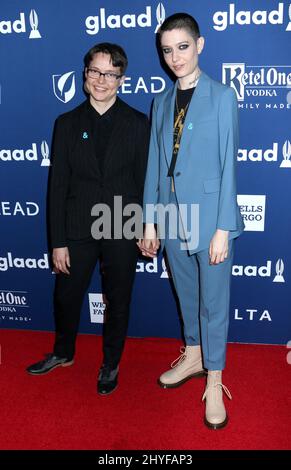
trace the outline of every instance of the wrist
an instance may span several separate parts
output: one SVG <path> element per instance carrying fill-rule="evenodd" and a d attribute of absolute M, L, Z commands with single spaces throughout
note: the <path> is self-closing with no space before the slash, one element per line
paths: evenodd
<path fill-rule="evenodd" d="M 228 236 L 229 232 L 228 230 L 218 229 L 216 229 L 216 232 L 222 235 L 227 236 Z"/>

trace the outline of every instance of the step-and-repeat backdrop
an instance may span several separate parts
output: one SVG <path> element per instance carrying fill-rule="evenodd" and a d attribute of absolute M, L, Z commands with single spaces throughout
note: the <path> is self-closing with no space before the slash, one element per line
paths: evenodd
<path fill-rule="evenodd" d="M 240 147 L 237 157 L 239 203 L 247 229 L 237 242 L 233 269 L 229 340 L 238 342 L 286 344 L 291 337 L 290 293 L 291 175 L 291 123 L 290 116 L 291 94 L 291 8 L 288 1 L 237 0 L 233 2 L 218 0 L 153 1 L 149 0 L 84 0 L 1 0 L 0 17 L 0 283 L 0 324 L 2 328 L 54 330 L 52 297 L 55 276 L 50 269 L 46 227 L 46 201 L 52 132 L 55 117 L 72 109 L 84 100 L 82 86 L 83 56 L 92 45 L 106 41 L 118 43 L 126 50 L 129 60 L 127 77 L 119 93 L 122 100 L 148 114 L 153 98 L 172 83 L 161 66 L 156 49 L 156 31 L 165 17 L 182 10 L 195 16 L 207 41 L 200 59 L 202 69 L 215 79 L 231 86 L 236 91 L 240 115 Z M 151 262 L 140 258 L 137 267 L 129 332 L 131 336 L 180 337 L 181 329 L 177 306 L 164 260 L 161 256 Z M 98 266 L 84 300 L 80 332 L 101 334 L 104 307 Z"/>

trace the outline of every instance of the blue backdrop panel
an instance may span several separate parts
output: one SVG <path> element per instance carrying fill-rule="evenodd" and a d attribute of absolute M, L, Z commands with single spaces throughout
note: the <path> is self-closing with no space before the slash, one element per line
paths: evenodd
<path fill-rule="evenodd" d="M 233 271 L 229 341 L 286 344 L 291 335 L 290 292 L 290 258 L 291 136 L 290 131 L 291 71 L 290 54 L 291 12 L 289 2 L 246 0 L 232 2 L 220 0 L 188 0 L 159 1 L 76 0 L 24 1 L 2 0 L 0 14 L 0 196 L 0 318 L 2 328 L 16 328 L 53 331 L 52 298 L 55 276 L 50 269 L 46 227 L 46 198 L 51 140 L 54 121 L 57 116 L 75 107 L 84 100 L 82 76 L 84 55 L 94 43 L 106 41 L 118 43 L 125 48 L 129 59 L 127 78 L 119 93 L 122 100 L 148 114 L 153 98 L 172 82 L 159 62 L 156 46 L 156 28 L 165 17 L 182 9 L 195 16 L 206 39 L 205 48 L 201 56 L 201 68 L 214 78 L 233 87 L 237 94 L 240 113 L 240 149 L 237 157 L 239 204 L 248 229 L 237 242 Z M 153 336 L 180 337 L 181 329 L 177 305 L 161 254 L 155 262 L 139 259 L 134 289 L 129 334 L 133 336 Z M 101 333 L 103 304 L 98 266 L 84 301 L 80 332 Z"/>

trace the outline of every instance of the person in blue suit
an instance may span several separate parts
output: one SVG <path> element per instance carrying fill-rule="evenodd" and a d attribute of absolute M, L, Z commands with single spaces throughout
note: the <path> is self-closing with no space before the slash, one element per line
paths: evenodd
<path fill-rule="evenodd" d="M 206 388 L 203 397 L 206 402 L 205 423 L 209 428 L 216 429 L 224 427 L 229 422 L 223 399 L 223 391 L 231 398 L 230 393 L 222 381 L 222 374 L 225 364 L 229 316 L 230 283 L 234 249 L 234 240 L 242 233 L 244 226 L 237 202 L 236 177 L 236 161 L 238 146 L 238 112 L 236 96 L 234 90 L 213 80 L 199 68 L 198 60 L 204 46 L 204 38 L 200 36 L 199 26 L 193 17 L 185 13 L 177 13 L 167 18 L 159 29 L 160 48 L 167 66 L 177 79 L 174 86 L 154 99 L 150 148 L 144 193 L 144 219 L 145 225 L 144 238 L 138 243 L 143 255 L 155 257 L 160 244 L 166 251 L 170 269 L 182 312 L 186 347 L 182 348 L 180 357 L 172 363 L 171 369 L 162 374 L 158 382 L 162 388 L 176 388 L 191 378 L 207 374 Z"/>

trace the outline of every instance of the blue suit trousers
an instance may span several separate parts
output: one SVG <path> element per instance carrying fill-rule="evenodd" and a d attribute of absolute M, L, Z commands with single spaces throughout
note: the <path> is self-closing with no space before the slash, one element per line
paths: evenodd
<path fill-rule="evenodd" d="M 216 265 L 209 264 L 209 249 L 189 255 L 188 250 L 181 250 L 181 238 L 169 239 L 169 227 L 166 227 L 165 247 L 170 269 L 182 312 L 184 327 L 184 333 L 186 345 L 196 345 L 201 344 L 204 367 L 209 370 L 223 370 L 225 366 L 226 349 L 229 323 L 229 308 L 231 275 L 234 247 L 234 240 L 229 240 L 229 250 L 227 259 L 223 262 Z M 172 204 L 177 202 L 172 192 L 170 199 Z"/>

